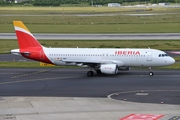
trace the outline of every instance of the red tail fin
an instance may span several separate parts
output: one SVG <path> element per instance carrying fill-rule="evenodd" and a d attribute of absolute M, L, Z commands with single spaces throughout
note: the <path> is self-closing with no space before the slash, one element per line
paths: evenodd
<path fill-rule="evenodd" d="M 18 42 L 20 49 L 25 49 L 31 47 L 41 47 L 39 48 L 43 47 L 41 45 L 37 40 L 30 32 L 26 27 L 21 21 L 13 21 L 14 26 L 16 33 L 16 37 L 17 35 Z"/>
<path fill-rule="evenodd" d="M 51 63 L 51 61 L 49 60 L 44 52 L 43 48 L 39 42 L 37 40 L 30 32 L 26 27 L 21 21 L 13 21 L 14 26 L 15 28 L 16 34 L 18 41 L 19 47 L 20 49 L 18 51 L 21 55 L 27 58 L 32 59 L 38 61 L 49 63 Z"/>

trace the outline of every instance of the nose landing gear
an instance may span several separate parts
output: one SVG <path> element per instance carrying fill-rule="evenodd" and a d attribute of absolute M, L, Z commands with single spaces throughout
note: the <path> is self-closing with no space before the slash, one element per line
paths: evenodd
<path fill-rule="evenodd" d="M 152 71 L 152 69 L 153 68 L 149 67 L 149 76 L 153 76 L 154 74 Z"/>

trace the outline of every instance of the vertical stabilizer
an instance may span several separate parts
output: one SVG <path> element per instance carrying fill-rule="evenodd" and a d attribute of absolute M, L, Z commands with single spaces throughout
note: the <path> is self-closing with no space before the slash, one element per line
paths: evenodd
<path fill-rule="evenodd" d="M 18 39 L 19 49 L 11 50 L 11 53 L 14 54 L 19 55 L 21 54 L 22 56 L 27 58 L 30 59 L 43 62 L 47 63 L 51 63 L 51 62 L 46 55 L 43 49 L 44 48 L 31 33 L 24 24 L 20 21 L 13 21 L 14 26 L 17 38 Z"/>
<path fill-rule="evenodd" d="M 25 49 L 31 47 L 41 47 L 41 45 L 37 40 L 30 32 L 26 27 L 21 21 L 13 21 L 14 26 L 16 34 L 18 40 L 19 48 L 21 49 Z"/>

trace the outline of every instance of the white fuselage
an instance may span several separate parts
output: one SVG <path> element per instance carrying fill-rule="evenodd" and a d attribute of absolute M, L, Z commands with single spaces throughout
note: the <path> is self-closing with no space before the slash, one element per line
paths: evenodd
<path fill-rule="evenodd" d="M 129 48 L 121 49 L 113 49 L 101 48 L 103 49 L 95 48 L 47 48 L 42 46 L 38 41 L 30 32 L 27 28 L 22 22 L 23 21 L 13 21 L 14 26 L 16 33 L 16 34 L 18 41 L 19 49 L 17 49 L 11 50 L 11 53 L 17 55 L 21 55 L 26 58 L 42 62 L 58 65 L 75 65 L 85 67 L 89 67 L 92 69 L 86 73 L 89 76 L 93 76 L 94 72 L 91 70 L 93 69 L 99 74 L 103 73 L 106 74 L 117 74 L 119 69 L 120 71 L 122 67 L 128 70 L 129 66 L 148 66 L 150 71 L 149 75 L 153 76 L 153 72 L 151 71 L 151 67 L 156 66 L 165 66 L 170 65 L 175 63 L 175 60 L 164 52 L 159 50 L 151 49 L 127 49 Z"/>
<path fill-rule="evenodd" d="M 90 62 L 94 63 L 98 62 L 102 64 L 106 64 L 111 63 L 117 64 L 119 66 L 165 66 L 173 64 L 175 62 L 173 58 L 169 56 L 164 52 L 159 50 L 153 49 L 109 49 L 89 48 L 43 48 L 44 52 L 48 58 L 51 62 L 57 65 L 78 65 L 75 63 L 87 63 L 85 62 L 92 63 Z"/>

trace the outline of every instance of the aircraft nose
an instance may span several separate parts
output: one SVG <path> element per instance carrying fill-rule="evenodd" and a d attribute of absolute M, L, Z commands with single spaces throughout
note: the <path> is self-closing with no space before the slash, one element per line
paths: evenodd
<path fill-rule="evenodd" d="M 169 66 L 170 65 L 171 65 L 175 63 L 175 59 L 171 57 L 168 59 Z"/>

